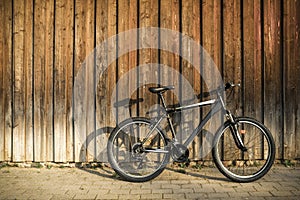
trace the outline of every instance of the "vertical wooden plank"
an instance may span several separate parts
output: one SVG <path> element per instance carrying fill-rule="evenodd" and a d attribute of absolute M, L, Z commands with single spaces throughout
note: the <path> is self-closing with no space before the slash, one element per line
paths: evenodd
<path fill-rule="evenodd" d="M 244 5 L 243 9 L 244 15 L 244 28 L 243 32 L 244 36 L 244 84 L 245 91 L 244 96 L 244 112 L 245 116 L 253 117 L 259 120 L 262 120 L 262 96 L 259 94 L 262 94 L 262 73 L 261 68 L 262 62 L 261 58 L 262 50 L 261 38 L 262 36 L 261 29 L 262 23 L 260 5 L 260 0 L 248 0 L 244 1 Z"/>
<path fill-rule="evenodd" d="M 284 1 L 284 21 L 283 25 L 284 29 L 284 39 L 283 37 L 284 45 L 284 67 L 283 72 L 285 76 L 284 91 L 285 89 L 284 100 L 284 104 L 285 108 L 284 113 L 284 159 L 294 159 L 300 157 L 300 144 L 300 134 L 299 136 L 300 128 L 299 120 L 300 112 L 300 105 L 299 101 L 300 97 L 299 87 L 300 81 L 300 43 L 299 39 L 300 29 L 300 1 Z"/>
<path fill-rule="evenodd" d="M 96 125 L 97 157 L 97 161 L 102 162 L 107 160 L 106 152 L 107 136 L 107 122 L 108 114 L 106 113 L 107 101 L 108 98 L 106 96 L 108 87 L 106 85 L 107 80 L 107 76 L 105 76 L 104 70 L 104 66 L 107 62 L 107 57 L 104 49 L 100 49 L 100 47 L 107 38 L 108 24 L 108 0 L 103 1 L 96 1 L 96 14 L 97 12 L 96 19 L 96 39 L 95 37 L 96 43 L 96 66 L 97 72 L 96 76 L 99 77 L 99 82 L 96 82 Z M 100 74 L 98 72 L 104 72 Z"/>
<path fill-rule="evenodd" d="M 53 161 L 53 118 L 53 101 L 52 103 L 53 95 L 53 34 L 54 6 L 54 2 L 45 0 L 35 1 L 34 30 L 34 141 L 35 151 L 34 157 L 35 161 Z"/>
<path fill-rule="evenodd" d="M 241 45 L 241 16 L 240 1 L 229 0 L 223 1 L 223 21 L 224 29 L 223 36 L 224 42 L 223 40 L 224 50 L 224 66 L 223 70 L 224 74 L 224 82 L 241 83 L 242 79 L 241 74 L 241 50 L 242 52 Z M 242 114 L 241 110 L 242 106 L 241 97 L 241 91 L 237 87 L 232 95 L 226 99 L 226 105 L 229 110 L 235 115 L 239 116 Z M 225 143 L 224 149 L 232 148 L 231 145 L 236 145 L 234 144 Z M 226 141 L 227 139 L 225 136 L 224 140 Z M 229 157 L 226 154 L 225 157 Z M 224 152 L 227 153 L 227 151 Z"/>
<path fill-rule="evenodd" d="M 281 100 L 282 92 L 281 62 L 280 49 L 280 11 L 280 1 L 266 0 L 264 3 L 264 40 L 265 46 L 264 50 L 265 56 L 265 68 L 264 87 L 265 93 L 264 112 L 264 120 L 265 124 L 271 131 L 273 135 L 275 140 L 276 152 L 276 158 L 278 159 L 282 158 L 282 152 L 283 148 L 281 143 L 282 131 L 282 104 Z"/>
<path fill-rule="evenodd" d="M 4 112 L 4 98 L 1 98 L 0 101 L 0 161 L 4 161 L 5 154 L 4 152 L 5 146 L 4 148 L 5 142 L 5 131 L 4 127 L 5 123 L 4 118 L 5 117 Z M 8 40 L 10 39 L 8 38 L 4 38 L 6 29 L 0 29 L 0 61 L 1 65 L 0 70 L 0 92 L 1 96 L 5 97 L 5 95 L 2 95 L 5 93 L 4 88 L 4 65 L 3 51 L 5 48 L 4 43 L 5 39 Z M 0 19 L 0 25 L 1 27 L 5 27 L 5 23 L 4 20 L 6 19 L 4 10 L 8 8 L 5 8 L 5 2 L 0 1 L 0 12 L 1 10 Z"/>
<path fill-rule="evenodd" d="M 182 1 L 182 31 L 183 35 L 190 37 L 194 41 L 200 43 L 200 27 L 199 29 L 200 21 L 200 7 L 199 1 L 188 0 L 190 1 Z M 197 126 L 199 123 L 200 110 L 197 107 L 196 109 L 185 111 L 183 113 L 183 121 L 181 122 L 183 133 L 183 139 L 187 138 Z M 194 94 L 200 93 L 200 74 L 196 70 L 192 64 L 187 60 L 182 60 L 182 75 L 193 88 L 194 90 Z M 198 59 L 200 60 L 199 55 L 194 54 L 193 50 L 188 42 L 189 41 L 182 41 L 182 54 L 187 56 L 191 62 L 192 61 Z M 188 104 L 197 103 L 197 99 L 190 98 L 194 95 L 187 91 L 183 80 L 182 85 L 182 96 L 183 104 Z M 199 153 L 199 141 L 197 141 L 198 137 L 189 148 L 190 152 L 190 158 L 195 159 L 197 154 Z M 194 149 L 196 145 L 198 148 Z M 197 156 L 199 158 L 200 155 Z"/>
<path fill-rule="evenodd" d="M 45 2 L 37 1 L 34 6 L 34 52 L 34 103 L 34 147 L 35 145 L 34 160 L 37 161 L 41 161 L 44 157 L 45 150 L 43 148 L 45 147 L 44 142 L 45 144 L 44 138 L 45 140 L 44 131 L 44 114 L 42 108 L 43 107 L 42 103 L 44 100 L 44 81 L 42 78 L 45 72 L 44 60 L 43 50 L 44 34 L 44 27 L 43 23 L 45 20 L 43 17 L 44 12 L 43 8 L 45 8 Z"/>
<path fill-rule="evenodd" d="M 71 102 L 72 83 L 73 57 L 73 22 L 74 6 L 72 1 L 68 1 L 56 0 L 55 11 L 55 48 L 54 79 L 54 149 L 54 162 L 65 162 L 72 159 L 73 152 L 72 149 L 72 143 L 73 145 L 72 136 L 73 134 L 71 122 L 72 117 Z"/>
<path fill-rule="evenodd" d="M 24 71 L 25 79 L 25 121 L 25 135 L 25 160 L 28 161 L 32 161 L 33 159 L 33 111 L 32 113 L 33 107 L 33 83 L 32 85 L 33 77 L 33 56 L 32 58 L 33 40 L 32 36 L 33 34 L 33 2 L 26 2 L 25 7 L 25 29 L 29 29 L 25 33 L 24 37 L 26 53 L 23 55 L 26 57 L 24 63 L 26 66 Z"/>
<path fill-rule="evenodd" d="M 130 68 L 129 63 L 129 55 L 128 53 L 118 58 L 118 75 L 117 73 L 118 81 L 122 78 L 122 84 L 117 88 L 118 92 L 118 97 L 117 101 L 118 105 L 116 108 L 118 113 L 117 119 L 119 123 L 126 119 L 130 117 L 129 115 L 126 115 L 126 111 L 129 109 L 129 105 L 118 103 L 120 102 L 124 102 L 128 98 L 129 86 L 129 78 L 127 74 Z M 121 33 L 128 30 L 129 28 L 130 1 L 126 0 L 119 0 L 118 2 L 118 6 L 117 10 L 118 14 L 118 32 Z M 130 48 L 123 45 L 126 45 L 126 35 L 123 35 L 118 37 L 118 49 L 123 49 Z"/>
<path fill-rule="evenodd" d="M 129 91 L 136 91 L 132 94 L 130 94 L 130 98 L 134 101 L 133 102 L 130 106 L 129 110 L 131 117 L 133 117 L 137 116 L 137 106 L 139 101 L 136 90 L 137 88 L 137 79 L 138 81 L 137 74 L 137 69 L 133 69 L 138 65 L 137 61 L 138 51 L 134 51 L 129 53 L 129 59 L 128 63 L 129 67 L 129 70 L 134 70 L 134 73 L 129 74 Z M 138 9 L 137 11 L 138 5 L 138 0 L 131 0 L 129 6 L 129 15 L 128 22 L 129 20 L 128 28 L 129 30 L 138 28 Z M 137 46 L 137 39 L 136 37 L 133 41 L 136 41 L 131 43 L 132 46 Z"/>
<path fill-rule="evenodd" d="M 192 26 L 193 32 L 193 37 L 194 41 L 201 45 L 202 32 L 201 28 L 202 24 L 201 17 L 202 13 L 201 12 L 202 3 L 203 2 L 194 0 L 193 3 L 193 28 Z M 200 149 L 202 145 L 201 140 L 201 134 L 198 134 L 193 143 L 193 156 L 194 160 L 201 160 L 202 158 L 200 153 Z M 196 95 L 201 93 L 201 66 L 199 66 L 198 71 L 194 68 L 194 91 Z M 193 117 L 194 119 L 194 127 L 198 127 L 196 126 L 200 123 L 201 117 L 201 109 L 199 108 L 200 109 L 196 109 Z M 199 60 L 201 64 L 201 54 L 199 55 L 194 53 L 193 56 L 193 60 Z M 197 102 L 199 102 L 199 99 L 197 99 Z"/>
<path fill-rule="evenodd" d="M 130 98 L 130 104 L 128 109 L 130 117 L 136 117 L 138 114 L 138 104 L 140 101 L 140 99 L 138 99 L 138 87 L 137 89 L 138 81 L 138 71 L 136 68 L 138 65 L 138 50 L 134 50 L 136 51 L 129 52 L 128 55 L 129 56 L 128 61 L 128 66 L 129 66 L 128 70 L 130 70 L 128 85 L 128 89 L 131 93 L 127 96 Z M 129 23 L 127 29 L 130 30 L 136 30 L 136 33 L 138 33 L 138 0 L 132 0 L 134 1 L 130 1 L 129 8 L 129 12 L 128 19 Z M 138 39 L 137 37 L 132 39 L 130 43 L 130 48 L 138 48 Z"/>
<path fill-rule="evenodd" d="M 113 115 L 112 110 L 116 110 L 113 107 L 112 102 L 112 98 L 117 98 L 112 96 L 113 90 L 115 89 L 116 85 L 116 81 L 117 67 L 116 60 L 115 60 L 111 63 L 112 64 L 108 63 L 109 65 L 107 71 L 106 76 L 107 98 L 107 106 L 105 109 L 105 113 L 109 115 L 105 116 L 107 117 L 106 125 L 109 127 L 115 127 L 116 125 L 117 118 Z M 107 38 L 114 37 L 117 33 L 117 1 L 115 0 L 108 0 L 107 4 L 108 8 L 108 17 L 107 24 L 108 28 L 107 33 Z M 112 46 L 108 46 L 108 54 L 107 58 L 108 60 L 112 60 L 114 59 L 111 59 L 116 57 L 117 47 L 116 49 L 117 44 L 115 39 L 115 41 L 112 41 Z"/>
<path fill-rule="evenodd" d="M 107 139 L 109 131 L 115 126 L 115 120 L 111 118 L 113 117 L 112 114 L 111 98 L 112 92 L 115 86 L 116 68 L 115 70 L 116 62 L 109 66 L 107 70 L 102 73 L 104 74 L 96 74 L 97 77 L 101 76 L 98 83 L 96 83 L 96 132 L 95 136 L 89 136 L 88 141 L 96 139 L 96 157 L 97 161 L 107 161 L 106 150 Z M 112 36 L 116 34 L 116 0 L 105 0 L 103 1 L 96 1 L 96 21 L 93 23 L 96 23 L 96 38 L 95 38 L 97 46 L 96 58 L 96 66 L 97 72 L 102 72 L 107 63 L 107 61 L 111 56 L 115 56 L 116 50 L 116 45 L 113 45 L 113 47 L 108 47 L 108 49 L 99 49 L 99 45 L 107 39 Z M 84 150 L 78 155 L 79 149 L 75 151 L 75 159 L 81 161 L 85 159 L 84 154 Z M 76 144 L 78 147 L 75 146 L 75 148 L 81 148 Z"/>
<path fill-rule="evenodd" d="M 186 60 L 182 58 L 181 62 L 181 89 L 180 87 L 181 93 L 181 104 L 190 103 L 196 103 L 194 102 L 189 102 L 189 98 L 188 97 L 189 95 L 185 89 L 184 80 L 182 80 L 182 79 L 186 79 L 189 84 L 193 87 L 194 78 L 194 74 L 192 65 Z M 189 1 L 182 1 L 181 6 L 181 31 L 184 36 L 187 35 L 187 36 L 192 38 L 193 36 L 191 30 L 192 32 L 192 17 L 194 16 L 189 13 L 191 12 L 193 5 L 191 0 L 187 0 Z M 194 127 L 192 122 L 191 110 L 187 110 L 182 112 L 182 119 L 180 125 L 180 137 L 179 137 L 182 142 L 187 138 L 187 134 L 192 132 L 192 131 Z M 186 57 L 192 59 L 192 53 L 190 48 L 189 50 L 189 45 L 188 41 L 181 41 L 181 49 L 182 55 L 186 55 Z M 189 150 L 191 151 L 192 150 L 189 146 Z"/>
<path fill-rule="evenodd" d="M 77 129 L 86 135 L 85 139 L 91 135 L 95 135 L 95 114 L 94 116 L 95 95 L 93 87 L 94 83 L 94 58 L 93 54 L 94 46 L 94 12 L 95 4 L 94 0 L 85 1 L 81 0 L 76 0 L 75 19 L 75 64 L 77 69 L 80 68 L 85 67 L 84 71 L 81 72 L 85 74 L 85 79 L 83 82 L 85 89 L 83 96 L 83 109 L 79 120 L 81 121 L 80 126 L 76 126 Z M 95 136 L 92 141 L 86 144 L 87 150 L 87 156 L 86 161 L 93 161 L 95 158 Z M 92 86 L 92 88 L 89 87 Z M 78 123 L 75 124 L 78 125 Z"/>
<path fill-rule="evenodd" d="M 45 51 L 46 56 L 45 61 L 45 96 L 46 98 L 44 103 L 46 116 L 45 115 L 45 119 L 44 126 L 45 124 L 46 145 L 46 161 L 54 161 L 53 138 L 54 133 L 53 124 L 53 104 L 54 88 L 53 84 L 54 76 L 53 72 L 54 66 L 54 37 L 55 39 L 54 32 L 54 12 L 55 6 L 54 2 L 48 1 L 46 3 L 46 10 L 45 17 L 47 22 L 46 29 L 47 34 L 45 38 Z"/>
<path fill-rule="evenodd" d="M 98 78 L 101 75 L 97 84 L 96 97 L 96 130 L 97 136 L 96 140 L 97 148 L 97 161 L 106 162 L 107 158 L 106 146 L 108 137 L 110 132 L 115 126 L 115 121 L 112 111 L 113 108 L 111 104 L 112 93 L 114 89 L 116 80 L 116 62 L 114 61 L 110 66 L 106 66 L 107 64 L 107 60 L 116 55 L 116 45 L 103 49 L 97 48 L 97 61 L 96 65 L 97 67 L 97 71 L 103 71 L 103 74 L 97 74 Z M 103 1 L 97 1 L 96 22 L 96 39 L 97 47 L 103 42 L 116 34 L 116 18 L 117 12 L 116 1 L 108 0 Z M 108 67 L 106 70 L 104 66 Z"/>
<path fill-rule="evenodd" d="M 117 69 L 116 60 L 117 46 L 116 37 L 115 40 L 111 40 L 111 42 L 104 51 L 104 55 L 100 55 L 107 69 L 102 68 L 102 70 L 106 70 L 103 73 L 97 88 L 97 112 L 96 123 L 97 134 L 105 135 L 101 137 L 97 136 L 97 161 L 107 161 L 107 154 L 106 149 L 107 139 L 109 134 L 116 125 L 117 118 L 114 105 L 112 105 L 112 98 L 116 99 L 116 96 L 113 96 L 113 92 L 116 86 Z M 97 31 L 97 44 L 99 44 L 98 34 L 99 33 L 101 42 L 104 40 L 109 39 L 116 36 L 117 32 L 117 14 L 118 16 L 117 0 L 104 0 L 106 1 L 97 2 L 97 13 L 101 13 L 101 17 L 97 19 L 97 24 L 101 24 L 101 28 L 98 33 L 98 29 Z M 114 61 L 111 63 L 107 63 L 108 60 Z M 98 51 L 97 54 L 98 57 Z"/>
<path fill-rule="evenodd" d="M 0 92 L 1 96 L 0 105 L 0 161 L 10 161 L 12 158 L 11 146 L 12 142 L 11 136 L 12 130 L 12 87 L 12 29 L 12 2 L 8 0 L 0 2 L 0 24 L 2 28 L 0 30 L 0 63 L 1 67 L 0 72 Z"/>
<path fill-rule="evenodd" d="M 179 1 L 175 0 L 164 0 L 166 1 L 161 1 L 160 20 L 160 27 L 163 29 L 168 29 L 172 30 L 176 32 L 179 32 L 179 26 L 180 22 L 179 15 Z M 179 71 L 179 56 L 163 50 L 161 50 L 160 55 L 160 62 L 165 65 L 172 68 L 177 71 Z M 175 85 L 176 86 L 175 90 L 179 90 L 178 83 L 179 81 L 175 74 L 169 74 L 168 70 L 161 69 L 161 78 L 160 76 L 161 82 L 169 83 L 167 84 L 171 85 Z M 177 38 L 173 38 L 174 43 L 172 44 L 168 44 L 167 41 L 160 41 L 161 45 L 163 46 L 167 46 L 173 45 L 174 50 L 174 51 L 179 52 L 179 37 Z M 165 95 L 167 102 L 171 104 L 176 102 L 175 97 L 170 93 L 165 94 Z"/>
<path fill-rule="evenodd" d="M 261 121 L 262 121 L 263 112 L 262 107 L 262 101 L 263 97 L 261 96 L 262 92 L 262 62 L 261 58 L 262 54 L 262 44 L 261 39 L 262 35 L 261 30 L 262 26 L 261 13 L 261 8 L 260 1 L 259 0 L 255 1 L 243 1 L 243 24 L 244 46 L 244 53 L 243 57 L 244 65 L 243 71 L 244 81 L 242 84 L 244 87 L 244 94 L 243 98 L 244 110 L 244 115 L 246 116 L 253 117 Z M 256 155 L 259 156 L 262 152 L 258 150 L 254 150 Z M 258 138 L 255 142 L 259 143 Z"/>
<path fill-rule="evenodd" d="M 297 66 L 296 68 L 298 73 L 297 73 L 296 77 L 298 77 L 300 76 L 300 54 L 299 56 L 300 50 L 300 43 L 299 39 L 300 31 L 300 4 L 299 0 L 296 1 L 296 5 L 297 6 L 293 7 L 297 9 L 296 12 L 297 13 L 295 18 L 296 20 L 296 32 L 298 37 L 296 37 L 297 39 L 295 42 L 297 50 L 295 50 L 295 52 L 296 56 L 294 58 L 296 59 L 295 63 L 296 62 L 295 66 Z M 297 125 L 295 126 L 297 127 L 295 131 L 296 137 L 296 152 L 295 158 L 300 158 L 300 108 L 300 101 L 298 101 L 297 111 L 295 111 L 296 115 L 295 120 Z M 296 88 L 298 88 L 297 93 L 297 98 L 295 99 L 300 99 L 300 94 L 299 90 L 300 84 L 300 79 L 298 78 L 297 79 Z"/>
<path fill-rule="evenodd" d="M 116 60 L 115 60 L 110 64 L 109 62 L 109 65 L 105 74 L 106 82 L 105 81 L 106 87 L 106 100 L 107 100 L 105 109 L 105 114 L 107 114 L 106 119 L 106 127 L 110 127 L 111 128 L 116 126 L 116 116 L 114 116 L 112 112 L 113 108 L 114 105 L 110 104 L 112 103 L 111 98 L 117 98 L 112 96 L 113 91 L 116 86 L 116 77 L 117 69 Z M 108 38 L 115 36 L 117 33 L 117 0 L 107 0 L 107 31 L 106 33 Z M 117 44 L 116 41 L 112 41 L 112 46 L 108 46 L 107 59 L 109 60 L 113 60 L 116 56 L 117 49 L 116 48 Z"/>
<path fill-rule="evenodd" d="M 14 1 L 14 49 L 13 56 L 14 64 L 13 62 L 14 70 L 14 106 L 13 110 L 14 122 L 13 145 L 13 161 L 20 161 L 33 160 L 32 114 L 32 38 L 32 33 L 33 1 Z"/>
<path fill-rule="evenodd" d="M 240 1 L 231 0 L 223 1 L 224 25 L 224 70 L 223 68 L 224 74 L 224 81 L 227 82 L 241 83 L 242 80 L 241 69 L 241 24 Z M 237 87 L 230 99 L 226 99 L 228 108 L 234 113 L 232 114 L 240 115 L 242 114 L 241 110 L 242 106 L 241 97 L 241 91 Z"/>
<path fill-rule="evenodd" d="M 116 86 L 116 78 L 117 68 L 116 61 L 114 61 L 108 66 L 107 75 L 107 79 L 108 77 L 107 84 L 108 91 L 109 97 L 108 102 L 106 110 L 106 113 L 109 113 L 108 120 L 109 118 L 108 124 L 113 127 L 115 127 L 116 123 L 116 116 L 113 116 L 111 112 L 113 109 L 111 108 L 115 105 L 111 105 L 112 95 L 113 90 Z M 114 37 L 117 33 L 117 0 L 108 0 L 108 25 L 107 38 Z M 116 47 L 117 45 L 116 40 L 114 40 L 112 46 L 108 47 L 108 60 L 111 60 L 116 57 L 116 53 L 117 51 Z"/>
<path fill-rule="evenodd" d="M 137 65 L 137 51 L 132 51 L 134 52 L 129 52 L 123 55 L 118 58 L 118 72 L 117 76 L 118 78 L 118 82 L 122 80 L 121 84 L 117 88 L 118 92 L 117 96 L 118 106 L 116 107 L 118 115 L 117 117 L 117 121 L 120 122 L 130 117 L 131 117 L 137 113 L 136 107 L 137 103 L 135 102 L 137 98 L 137 92 L 135 92 L 137 85 L 137 71 L 135 68 Z M 136 38 L 133 38 L 127 34 L 123 34 L 122 32 L 128 31 L 137 28 L 137 1 L 120 0 L 118 3 L 118 33 L 122 34 L 118 36 L 118 49 L 127 49 L 137 46 Z M 128 39 L 131 39 L 130 45 L 132 46 L 128 46 Z M 133 105 L 129 105 L 128 103 L 133 103 Z M 127 73 L 130 71 L 130 74 Z"/>
<path fill-rule="evenodd" d="M 221 71 L 221 40 L 221 5 L 220 1 L 214 0 L 210 1 L 204 1 L 202 9 L 203 9 L 202 18 L 203 16 L 203 47 L 213 60 L 215 62 L 215 66 Z M 215 130 L 216 128 L 215 122 L 211 123 L 208 123 L 209 128 L 208 130 L 208 126 L 204 127 L 206 130 L 201 133 L 203 133 L 202 138 L 202 146 L 200 150 L 203 154 L 201 157 L 205 160 L 211 160 L 210 149 L 212 133 L 208 132 L 211 130 Z M 216 87 L 216 83 L 214 81 L 214 74 L 212 74 L 212 71 L 209 66 L 210 63 L 207 63 L 207 59 L 204 58 L 203 67 L 203 75 L 204 79 L 202 87 L 203 87 L 203 92 L 207 92 L 207 85 L 211 85 Z M 209 108 L 203 108 L 203 113 L 202 114 L 204 117 L 207 113 Z"/>
<path fill-rule="evenodd" d="M 144 0 L 140 0 L 139 26 L 140 28 L 149 27 L 158 27 L 158 1 Z M 139 116 L 146 116 L 148 111 L 153 108 L 152 106 L 157 103 L 157 96 L 150 93 L 148 90 L 149 85 L 145 85 L 139 89 L 139 98 L 143 98 L 143 102 L 139 104 Z M 139 65 L 142 65 L 152 63 L 158 63 L 158 49 L 139 49 Z M 157 78 L 158 70 L 151 70 L 144 68 L 139 71 L 139 81 L 143 83 L 148 83 L 148 80 L 155 80 L 155 75 Z M 147 44 L 150 48 L 151 42 L 149 39 L 150 35 L 145 35 L 148 33 L 140 33 L 139 43 L 146 48 Z"/>
<path fill-rule="evenodd" d="M 211 57 L 215 63 L 216 67 L 220 69 L 221 69 L 221 56 L 220 52 L 221 44 L 221 5 L 219 0 L 215 0 L 211 1 L 207 1 L 203 2 L 203 27 L 205 27 L 203 31 L 203 46 L 208 52 Z M 214 78 L 212 77 L 206 76 L 208 77 L 206 78 Z"/>
<path fill-rule="evenodd" d="M 179 94 L 180 87 L 179 86 L 179 78 L 178 76 L 180 64 L 179 65 L 180 58 L 179 60 L 179 55 L 173 53 L 162 50 L 160 52 L 160 63 L 167 66 L 173 70 L 170 74 L 170 70 L 164 68 L 160 68 L 160 81 L 162 85 L 174 85 L 176 89 L 172 92 L 168 92 L 164 94 L 165 99 L 167 105 L 172 105 L 180 103 L 178 97 L 173 93 Z M 167 0 L 161 1 L 160 10 L 160 27 L 163 29 L 169 29 L 176 32 L 179 32 L 179 27 L 180 22 L 179 15 L 179 1 L 175 0 Z M 174 36 L 172 39 L 173 43 L 168 43 L 168 41 L 162 39 L 160 42 L 161 46 L 171 46 L 175 52 L 179 52 L 179 37 Z M 174 117 L 173 122 L 176 130 L 178 126 L 178 121 L 176 121 L 177 117 Z M 169 129 L 168 134 L 171 134 Z"/>

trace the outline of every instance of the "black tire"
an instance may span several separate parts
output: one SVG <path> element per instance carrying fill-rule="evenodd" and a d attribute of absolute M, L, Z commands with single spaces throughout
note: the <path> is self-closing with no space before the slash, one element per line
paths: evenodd
<path fill-rule="evenodd" d="M 275 156 L 275 147 L 274 140 L 269 130 L 261 123 L 254 119 L 245 117 L 241 117 L 236 119 L 241 136 L 247 150 L 248 151 L 243 152 L 236 146 L 232 134 L 232 125 L 230 122 L 226 122 L 222 128 L 217 133 L 214 139 L 213 156 L 214 161 L 217 167 L 222 174 L 233 181 L 238 182 L 251 182 L 259 179 L 265 175 L 271 168 L 274 162 Z"/>
<path fill-rule="evenodd" d="M 143 140 L 151 128 L 153 123 L 147 118 L 139 118 L 131 118 L 124 121 L 117 126 L 112 132 L 109 138 L 107 148 L 108 156 L 108 160 L 111 166 L 118 175 L 123 179 L 127 181 L 134 182 L 144 182 L 153 179 L 162 173 L 166 165 L 169 161 L 170 155 L 167 144 L 167 141 L 163 132 L 160 128 L 156 127 L 150 135 L 149 139 L 145 142 L 144 146 L 147 146 L 147 148 L 153 150 L 158 150 L 156 149 L 167 151 L 168 153 L 137 152 L 136 147 L 139 146 L 139 142 Z M 154 158 L 154 161 L 150 160 Z"/>

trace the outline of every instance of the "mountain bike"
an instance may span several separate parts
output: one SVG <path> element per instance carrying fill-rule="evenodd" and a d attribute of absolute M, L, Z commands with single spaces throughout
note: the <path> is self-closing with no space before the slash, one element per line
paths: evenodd
<path fill-rule="evenodd" d="M 257 180 L 265 175 L 271 168 L 275 158 L 275 146 L 273 137 L 267 127 L 255 119 L 247 117 L 235 117 L 226 107 L 223 96 L 225 90 L 232 89 L 240 84 L 225 83 L 225 85 L 208 93 L 216 98 L 189 105 L 171 107 L 166 105 L 163 95 L 166 91 L 174 89 L 174 86 L 161 86 L 148 88 L 150 92 L 158 95 L 163 108 L 161 114 L 154 119 L 139 117 L 130 118 L 118 124 L 110 134 L 107 146 L 108 160 L 111 166 L 120 177 L 127 181 L 136 182 L 142 182 L 151 180 L 161 174 L 169 162 L 171 156 L 175 162 L 187 162 L 189 155 L 188 147 L 213 115 L 220 111 L 224 117 L 225 122 L 216 132 L 213 142 L 212 155 L 214 163 L 221 173 L 231 180 L 237 182 L 251 182 Z M 189 136 L 184 143 L 179 143 L 171 118 L 172 114 L 186 110 L 209 105 L 211 106 L 210 110 L 197 127 Z M 166 118 L 171 134 L 168 135 L 165 130 L 161 128 L 160 124 Z"/>

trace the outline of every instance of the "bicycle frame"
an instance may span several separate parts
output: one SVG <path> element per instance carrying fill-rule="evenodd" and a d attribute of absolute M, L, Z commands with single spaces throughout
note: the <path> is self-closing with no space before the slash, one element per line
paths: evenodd
<path fill-rule="evenodd" d="M 172 125 L 171 116 L 169 115 L 176 113 L 176 112 L 180 112 L 198 107 L 202 107 L 210 105 L 213 106 L 203 119 L 200 122 L 196 128 L 183 144 L 185 147 L 189 146 L 194 139 L 203 128 L 209 120 L 211 118 L 219 111 L 221 110 L 221 111 L 233 125 L 233 136 L 236 144 L 241 150 L 246 151 L 245 147 L 238 131 L 237 126 L 235 122 L 235 118 L 231 113 L 231 112 L 227 110 L 223 100 L 222 96 L 218 90 L 217 93 L 217 99 L 213 99 L 193 104 L 171 108 L 167 108 L 163 95 L 160 93 L 158 94 L 160 98 L 164 108 L 164 112 L 163 115 L 159 116 L 157 121 L 154 125 L 152 129 L 148 134 L 142 143 L 144 143 L 151 134 L 154 129 L 160 124 L 162 120 L 166 118 L 171 131 L 172 137 L 172 139 L 176 142 L 177 142 L 176 135 L 173 124 Z M 168 138 L 167 134 L 165 137 Z"/>

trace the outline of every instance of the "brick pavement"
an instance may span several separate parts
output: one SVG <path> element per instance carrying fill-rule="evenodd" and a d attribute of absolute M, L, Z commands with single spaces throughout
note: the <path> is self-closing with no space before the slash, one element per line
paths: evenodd
<path fill-rule="evenodd" d="M 178 173 L 170 169 L 165 170 L 163 174 L 151 181 L 143 183 L 131 183 L 119 180 L 113 176 L 115 174 L 108 168 L 87 169 L 71 168 L 56 168 L 48 169 L 44 168 L 40 169 L 34 168 L 21 168 L 7 167 L 0 169 L 0 199 L 300 199 L 300 167 L 288 168 L 277 164 L 265 177 L 253 183 L 237 183 L 231 182 L 220 174 L 216 168 L 204 168 L 199 171 L 187 170 L 187 174 Z"/>

